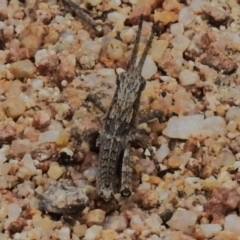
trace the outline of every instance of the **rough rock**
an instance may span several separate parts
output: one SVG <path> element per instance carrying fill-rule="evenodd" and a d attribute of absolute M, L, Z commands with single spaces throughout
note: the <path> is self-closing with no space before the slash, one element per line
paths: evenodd
<path fill-rule="evenodd" d="M 227 57 L 223 56 L 219 53 L 210 51 L 210 52 L 203 54 L 200 59 L 200 62 L 203 64 L 213 68 L 218 71 L 223 71 L 224 74 L 230 74 L 236 71 L 237 67 L 238 67 L 236 62 L 235 62 L 231 59 Z"/>
<path fill-rule="evenodd" d="M 151 5 L 147 3 L 143 4 L 142 4 L 134 8 L 134 9 L 129 15 L 127 21 L 126 19 L 126 23 L 133 25 L 137 25 L 139 20 L 140 16 L 143 15 L 144 19 L 148 19 L 151 13 Z"/>
<path fill-rule="evenodd" d="M 226 24 L 226 23 L 229 18 L 229 14 L 224 10 L 217 7 L 212 6 L 208 5 L 206 5 L 202 8 L 204 13 L 208 16 L 210 23 L 212 23 L 219 26 L 219 25 L 223 25 Z"/>
<path fill-rule="evenodd" d="M 99 209 L 95 209 L 93 210 L 88 213 L 87 212 L 86 220 L 86 224 L 89 226 L 98 225 L 102 225 L 103 221 L 104 221 L 105 215 L 106 214 L 103 210 Z"/>
<path fill-rule="evenodd" d="M 48 212 L 50 212 L 60 214 L 72 214 L 78 212 L 82 210 L 87 206 L 89 202 L 88 198 L 85 194 L 85 190 L 79 187 L 70 180 L 63 180 L 58 182 L 54 182 L 45 190 L 40 198 L 39 208 L 43 211 Z"/>
<path fill-rule="evenodd" d="M 56 180 L 61 177 L 65 170 L 64 167 L 60 166 L 57 162 L 52 162 L 50 165 L 49 169 L 47 173 L 49 177 L 55 180 Z"/>
<path fill-rule="evenodd" d="M 22 30 L 19 36 L 19 41 L 20 39 L 21 46 L 27 48 L 29 51 L 30 56 L 33 57 L 38 49 L 39 49 L 42 43 L 44 38 L 47 34 L 48 33 L 47 26 L 43 24 L 43 23 L 39 21 L 40 22 L 35 22 L 28 25 Z"/>
<path fill-rule="evenodd" d="M 193 229 L 197 220 L 198 215 L 194 212 L 189 210 L 181 209 L 183 208 L 178 208 L 171 218 L 167 223 L 169 226 L 177 230 L 187 233 Z"/>
<path fill-rule="evenodd" d="M 0 142 L 5 143 L 9 143 L 13 141 L 17 136 L 17 130 L 16 123 L 12 121 L 6 122 L 1 121 L 0 124 Z"/>
<path fill-rule="evenodd" d="M 155 22 L 160 21 L 163 25 L 167 25 L 167 24 L 176 22 L 178 20 L 178 16 L 175 12 L 171 11 L 155 11 L 154 14 L 154 20 Z"/>
<path fill-rule="evenodd" d="M 11 65 L 10 70 L 12 74 L 13 74 L 15 78 L 28 78 L 33 77 L 36 70 L 35 66 L 34 65 L 30 60 L 26 59 L 27 60 L 23 60 L 16 62 L 15 62 L 12 64 Z"/>
<path fill-rule="evenodd" d="M 228 189 L 223 187 L 219 187 L 219 188 L 214 189 L 212 193 L 212 196 L 204 206 L 204 208 L 205 212 L 213 218 L 213 219 L 212 223 L 216 223 L 223 224 L 224 222 L 224 217 L 227 213 L 232 211 L 238 207 L 240 206 L 240 200 L 239 195 L 237 191 Z"/>
<path fill-rule="evenodd" d="M 14 157 L 15 156 L 21 158 L 27 153 L 30 153 L 31 149 L 31 144 L 29 140 L 27 139 L 18 139 L 13 141 L 12 140 L 11 151 Z"/>
<path fill-rule="evenodd" d="M 47 112 L 45 111 L 37 111 L 34 115 L 33 119 L 32 126 L 38 129 L 45 128 L 49 126 L 51 119 L 51 118 Z"/>

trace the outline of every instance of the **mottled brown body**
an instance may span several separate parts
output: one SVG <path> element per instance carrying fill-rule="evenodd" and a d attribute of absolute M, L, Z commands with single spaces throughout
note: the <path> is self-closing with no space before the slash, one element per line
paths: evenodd
<path fill-rule="evenodd" d="M 116 177 L 116 170 L 119 161 L 122 161 L 122 175 L 121 194 L 128 197 L 131 193 L 129 181 L 131 176 L 131 169 L 129 155 L 130 143 L 136 139 L 136 135 L 138 122 L 138 113 L 141 94 L 145 87 L 146 81 L 141 75 L 142 68 L 154 36 L 154 26 L 153 29 L 142 56 L 137 66 L 136 65 L 136 61 L 138 48 L 142 26 L 142 18 L 141 18 L 133 51 L 130 63 L 130 67 L 127 71 L 122 73 L 116 79 L 117 87 L 110 106 L 105 115 L 103 127 L 100 131 L 100 136 L 99 140 L 100 148 L 99 163 L 97 177 L 97 191 L 100 196 L 106 200 L 112 198 L 114 190 L 114 180 Z"/>
<path fill-rule="evenodd" d="M 123 197 L 127 197 L 131 195 L 131 178 L 132 168 L 130 158 L 130 147 L 132 141 L 138 141 L 142 144 L 144 148 L 148 148 L 157 170 L 160 170 L 159 164 L 155 157 L 153 150 L 147 141 L 141 138 L 137 131 L 138 124 L 152 119 L 156 117 L 162 117 L 162 111 L 156 111 L 145 116 L 142 119 L 138 119 L 138 113 L 141 94 L 145 87 L 146 81 L 141 75 L 142 68 L 153 39 L 155 29 L 158 24 L 157 22 L 153 25 L 151 34 L 147 42 L 146 46 L 138 64 L 136 65 L 137 54 L 139 46 L 143 20 L 142 15 L 139 22 L 139 26 L 129 66 L 126 72 L 122 72 L 117 78 L 116 81 L 117 87 L 110 106 L 108 110 L 103 107 L 100 100 L 97 96 L 90 94 L 86 100 L 93 102 L 99 109 L 105 113 L 102 129 L 99 131 L 100 135 L 98 140 L 100 149 L 98 169 L 97 172 L 97 183 L 96 181 L 98 195 L 108 202 L 113 196 L 117 171 L 117 167 L 121 165 L 121 188 L 120 192 Z M 99 32 L 99 27 L 91 17 L 82 9 L 77 5 L 70 1 L 62 0 L 63 4 L 67 6 L 73 11 L 82 19 Z"/>
<path fill-rule="evenodd" d="M 158 24 L 157 22 L 153 25 L 151 34 L 147 42 L 146 46 L 138 64 L 136 65 L 137 54 L 142 28 L 143 18 L 141 15 L 136 39 L 127 71 L 120 74 L 116 80 L 117 87 L 110 106 L 108 110 L 103 107 L 98 96 L 89 94 L 86 100 L 90 101 L 104 113 L 103 126 L 101 130 L 92 129 L 85 132 L 80 136 L 75 128 L 72 129 L 72 134 L 78 141 L 88 137 L 92 134 L 96 133 L 100 134 L 98 141 L 100 150 L 96 184 L 97 186 L 97 192 L 100 197 L 107 201 L 113 197 L 117 173 L 117 167 L 121 166 L 121 188 L 120 192 L 123 197 L 129 197 L 131 194 L 131 180 L 132 168 L 130 158 L 130 149 L 132 140 L 140 142 L 143 147 L 148 149 L 154 162 L 156 169 L 160 171 L 159 164 L 149 143 L 137 133 L 137 125 L 155 118 L 163 119 L 163 111 L 154 111 L 138 119 L 138 113 L 141 94 L 145 87 L 146 81 L 141 75 L 142 68 L 145 61 L 153 39 L 155 30 Z M 70 0 L 62 0 L 63 4 L 67 7 L 98 32 L 102 32 L 102 27 L 98 24 L 81 8 Z"/>

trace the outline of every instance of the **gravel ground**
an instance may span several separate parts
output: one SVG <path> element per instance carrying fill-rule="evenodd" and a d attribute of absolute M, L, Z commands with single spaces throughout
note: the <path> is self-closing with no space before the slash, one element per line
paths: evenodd
<path fill-rule="evenodd" d="M 185 0 L 75 0 L 76 4 L 86 9 L 99 25 L 102 31 L 96 31 L 72 13 L 58 1 L 14 0 L 0 0 L 0 188 L 0 240 L 31 240 L 81 240 L 132 240 L 205 240 L 231 240 L 240 239 L 240 189 L 239 185 L 240 173 L 240 36 L 239 27 L 240 8 L 238 0 Z M 158 175 L 147 151 L 136 145 L 131 148 L 131 159 L 133 167 L 132 187 L 133 193 L 129 199 L 122 199 L 116 192 L 115 199 L 107 203 L 97 197 L 95 187 L 96 168 L 98 155 L 95 136 L 83 141 L 82 136 L 86 130 L 97 129 L 101 126 L 102 113 L 85 99 L 89 92 L 100 96 L 103 106 L 108 107 L 115 89 L 116 69 L 126 69 L 135 39 L 140 14 L 144 14 L 144 19 L 140 49 L 140 56 L 151 30 L 152 23 L 160 20 L 159 33 L 155 37 L 141 75 L 148 81 L 142 95 L 140 111 L 146 113 L 152 110 L 163 110 L 166 121 L 154 120 L 140 125 L 139 129 L 154 148 L 163 171 Z"/>

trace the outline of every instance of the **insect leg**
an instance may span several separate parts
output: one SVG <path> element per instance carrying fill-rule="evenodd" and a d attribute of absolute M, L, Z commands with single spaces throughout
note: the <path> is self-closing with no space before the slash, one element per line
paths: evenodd
<path fill-rule="evenodd" d="M 160 121 L 158 122 L 163 122 L 164 120 L 164 115 L 163 111 L 159 110 L 155 110 L 153 111 L 148 113 L 141 116 L 138 122 L 138 124 L 144 123 L 154 119 L 156 118 Z"/>
<path fill-rule="evenodd" d="M 86 101 L 88 101 L 92 103 L 100 110 L 104 113 L 106 113 L 106 110 L 104 106 L 102 105 L 101 100 L 97 95 L 89 94 L 86 99 Z"/>
<path fill-rule="evenodd" d="M 151 146 L 146 139 L 144 139 L 141 135 L 137 134 L 136 135 L 134 140 L 140 143 L 141 146 L 142 144 L 143 148 L 148 149 L 151 155 L 151 157 L 155 165 L 155 167 L 159 173 L 161 171 L 160 166 L 152 147 Z"/>
<path fill-rule="evenodd" d="M 79 143 L 82 143 L 80 142 L 85 141 L 92 137 L 94 135 L 100 134 L 99 133 L 99 129 L 91 129 L 87 130 L 82 133 L 80 133 L 78 128 L 77 127 L 73 127 L 71 130 L 71 135 L 73 138 L 74 139 Z"/>

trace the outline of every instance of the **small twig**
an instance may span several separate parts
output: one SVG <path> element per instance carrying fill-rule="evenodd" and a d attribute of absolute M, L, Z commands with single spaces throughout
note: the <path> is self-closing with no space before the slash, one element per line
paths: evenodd
<path fill-rule="evenodd" d="M 101 25 L 96 23 L 92 17 L 83 10 L 85 9 L 83 9 L 76 4 L 69 0 L 62 0 L 63 4 L 70 8 L 76 14 L 84 21 L 88 24 L 99 33 L 102 32 L 102 27 Z"/>

